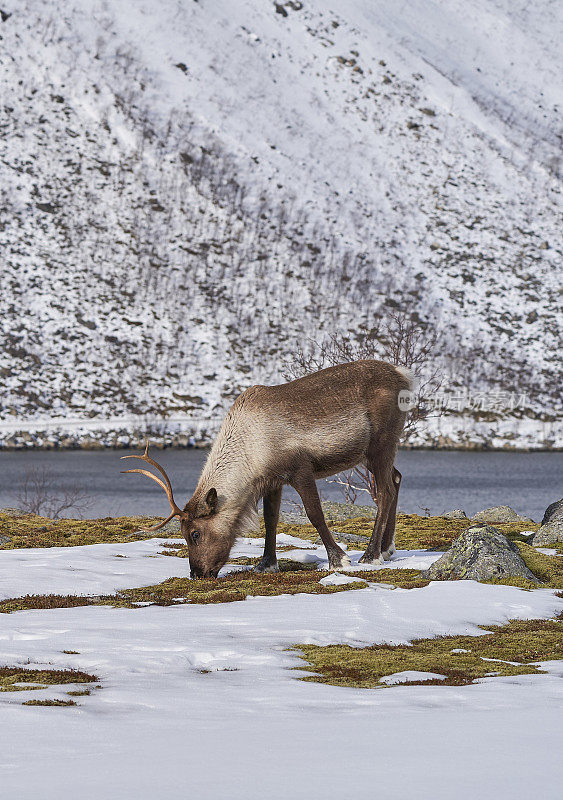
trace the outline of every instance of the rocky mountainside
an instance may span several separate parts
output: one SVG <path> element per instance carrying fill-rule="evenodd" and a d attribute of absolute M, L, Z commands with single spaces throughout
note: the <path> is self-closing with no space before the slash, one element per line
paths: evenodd
<path fill-rule="evenodd" d="M 400 309 L 443 337 L 436 359 L 454 392 L 497 393 L 496 407 L 478 416 L 475 409 L 432 420 L 417 435 L 417 443 L 474 445 L 563 446 L 561 395 L 561 136 L 558 130 L 561 76 L 557 73 L 559 4 L 543 0 L 531 7 L 520 0 L 476 0 L 470 19 L 461 0 L 396 4 L 389 0 L 266 2 L 255 0 L 121 0 L 116 4 L 99 0 L 0 0 L 0 316 L 2 396 L 0 438 L 8 446 L 59 440 L 127 441 L 132 430 L 212 432 L 232 398 L 248 384 L 279 381 L 282 366 L 299 345 L 336 333 L 355 342 L 371 332 L 389 309 Z M 502 393 L 516 393 L 517 409 Z"/>

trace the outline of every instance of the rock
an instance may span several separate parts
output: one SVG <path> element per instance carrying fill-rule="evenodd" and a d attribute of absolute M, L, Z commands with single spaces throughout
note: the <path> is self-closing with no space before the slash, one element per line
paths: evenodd
<path fill-rule="evenodd" d="M 549 505 L 544 514 L 541 524 L 542 526 L 548 523 L 561 522 L 563 523 L 563 498 Z"/>
<path fill-rule="evenodd" d="M 350 543 L 359 544 L 358 543 L 366 545 L 369 541 L 369 537 L 353 534 L 345 533 L 341 533 L 333 529 L 332 531 L 334 538 L 338 541 Z"/>
<path fill-rule="evenodd" d="M 447 512 L 442 515 L 444 519 L 468 519 L 464 511 L 460 509 L 454 509 L 454 510 Z"/>
<path fill-rule="evenodd" d="M 487 525 L 469 527 L 454 541 L 450 549 L 424 573 L 423 577 L 435 580 L 463 579 L 468 580 L 484 580 L 510 578 L 521 578 L 534 583 L 540 583 L 536 577 L 525 564 L 516 545 L 497 529 Z"/>
<path fill-rule="evenodd" d="M 26 512 L 21 509 L 10 507 L 0 508 L 0 514 L 12 517 L 17 517 L 26 516 L 28 512 Z"/>
<path fill-rule="evenodd" d="M 499 506 L 495 507 L 489 508 L 475 514 L 471 519 L 476 522 L 493 523 L 528 522 L 534 522 L 530 518 L 520 515 L 510 507 L 506 506 Z"/>
<path fill-rule="evenodd" d="M 342 522 L 357 518 L 375 518 L 377 514 L 377 509 L 374 505 L 368 506 L 350 503 L 341 503 L 333 501 L 323 501 L 321 503 L 324 515 L 327 522 Z M 305 510 L 283 511 L 281 516 L 283 521 L 293 524 L 311 524 L 304 511 Z M 366 542 L 366 537 L 355 537 L 345 540 L 350 541 Z M 345 534 L 338 534 L 340 536 L 345 539 Z"/>
<path fill-rule="evenodd" d="M 375 518 L 377 513 L 377 509 L 374 505 L 368 506 L 351 503 L 341 503 L 330 501 L 322 501 L 322 507 L 326 520 L 343 521 L 355 518 L 364 517 L 370 517 Z"/>
<path fill-rule="evenodd" d="M 534 536 L 530 543 L 536 546 L 548 546 L 556 542 L 563 541 L 563 498 L 551 504 L 546 510 L 543 517 L 541 526 Z"/>

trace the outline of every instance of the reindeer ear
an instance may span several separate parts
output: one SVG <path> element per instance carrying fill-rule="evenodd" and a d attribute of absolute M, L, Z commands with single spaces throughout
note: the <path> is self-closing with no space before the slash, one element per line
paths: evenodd
<path fill-rule="evenodd" d="M 207 513 L 212 514 L 216 512 L 218 497 L 217 492 L 215 488 L 211 488 L 207 493 L 205 500 L 205 504 L 207 507 Z"/>

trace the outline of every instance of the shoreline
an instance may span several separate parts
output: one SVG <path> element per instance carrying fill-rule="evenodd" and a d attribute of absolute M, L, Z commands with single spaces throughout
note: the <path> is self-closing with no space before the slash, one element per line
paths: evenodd
<path fill-rule="evenodd" d="M 55 451 L 71 451 L 134 450 L 143 449 L 148 438 L 155 449 L 209 449 L 217 434 L 222 420 L 218 419 L 180 416 L 167 418 L 126 416 L 100 419 L 60 418 L 28 420 L 0 420 L 0 452 Z M 531 416 L 520 417 L 508 416 L 485 420 L 459 414 L 430 417 L 400 446 L 400 450 L 410 450 L 454 452 L 563 452 L 563 420 L 557 417 L 549 420 Z"/>
<path fill-rule="evenodd" d="M 95 441 L 81 442 L 66 444 L 51 442 L 40 444 L 25 442 L 7 445 L 0 441 L 0 454 L 37 451 L 44 452 L 96 452 L 144 449 L 147 436 L 137 442 L 119 443 L 106 445 Z M 398 451 L 444 452 L 521 453 L 563 453 L 563 447 L 527 447 L 506 445 L 500 447 L 489 446 L 477 443 L 464 443 L 466 444 L 436 445 L 400 445 Z M 212 441 L 197 441 L 193 444 L 187 444 L 179 442 L 163 442 L 149 435 L 151 449 L 158 450 L 211 450 Z"/>

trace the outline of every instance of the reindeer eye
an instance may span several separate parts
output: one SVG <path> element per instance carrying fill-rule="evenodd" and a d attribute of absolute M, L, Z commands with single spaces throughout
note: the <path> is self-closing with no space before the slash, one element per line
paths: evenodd
<path fill-rule="evenodd" d="M 201 534 L 198 530 L 192 530 L 190 535 L 193 543 L 197 544 Z"/>

